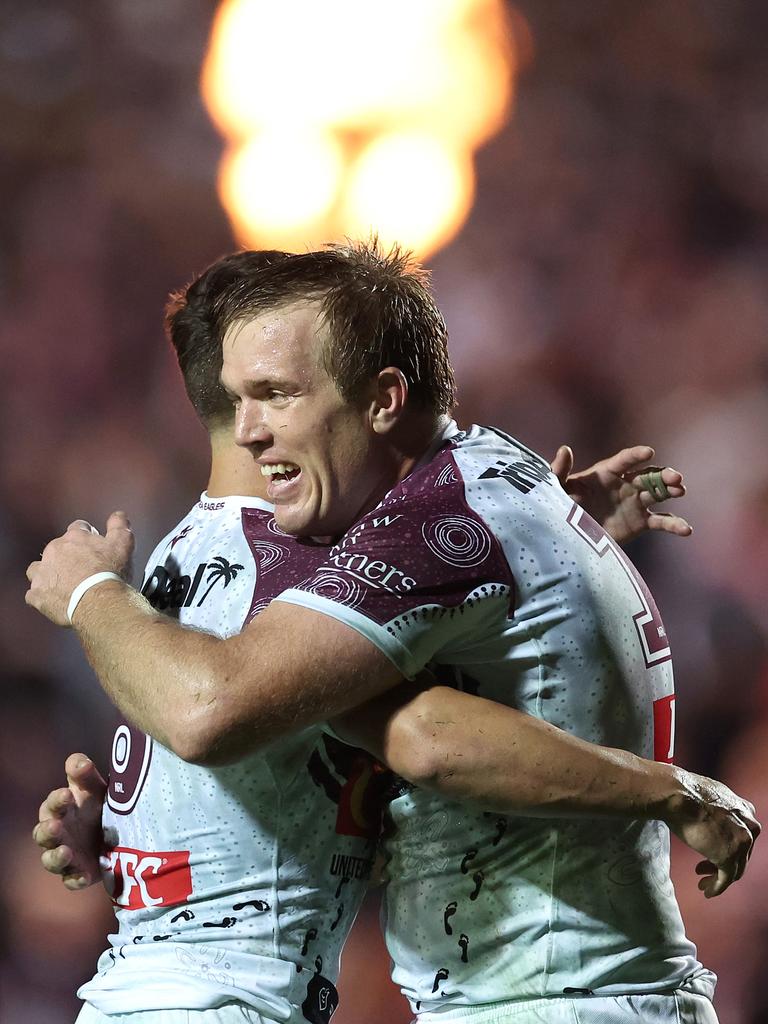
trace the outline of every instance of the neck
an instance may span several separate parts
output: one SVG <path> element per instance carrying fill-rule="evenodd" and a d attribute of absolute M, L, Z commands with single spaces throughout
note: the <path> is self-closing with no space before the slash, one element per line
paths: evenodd
<path fill-rule="evenodd" d="M 211 464 L 207 488 L 207 492 L 210 497 L 225 497 L 233 495 L 251 496 L 267 500 L 266 483 L 250 451 L 235 444 L 232 435 L 232 430 L 229 425 L 226 430 L 214 430 L 210 432 Z"/>
<path fill-rule="evenodd" d="M 420 421 L 411 421 L 407 424 L 402 438 L 394 437 L 395 449 L 398 466 L 396 478 L 392 486 L 406 478 L 421 460 L 425 458 L 441 436 L 450 421 L 450 416 L 441 414 L 436 420 L 432 414 Z"/>
<path fill-rule="evenodd" d="M 405 417 L 389 436 L 389 446 L 382 463 L 383 469 L 377 486 L 354 518 L 355 522 L 378 505 L 389 491 L 408 476 L 436 443 L 450 421 L 450 416 L 442 415 L 437 418 L 432 413 L 423 415 L 418 414 Z"/>

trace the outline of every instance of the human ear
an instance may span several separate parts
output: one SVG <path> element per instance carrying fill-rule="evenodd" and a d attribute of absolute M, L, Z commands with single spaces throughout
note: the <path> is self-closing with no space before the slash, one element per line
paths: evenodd
<path fill-rule="evenodd" d="M 395 367 L 387 367 L 379 372 L 376 379 L 373 383 L 374 390 L 369 409 L 370 421 L 374 432 L 381 434 L 389 432 L 396 424 L 402 415 L 408 398 L 408 383 L 402 371 Z"/>

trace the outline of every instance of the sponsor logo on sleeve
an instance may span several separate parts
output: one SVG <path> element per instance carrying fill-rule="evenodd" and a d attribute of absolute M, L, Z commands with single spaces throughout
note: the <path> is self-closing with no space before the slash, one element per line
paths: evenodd
<path fill-rule="evenodd" d="M 479 479 L 487 479 L 500 478 L 522 493 L 527 494 L 539 483 L 543 482 L 552 487 L 552 477 L 550 467 L 543 462 L 531 457 L 525 457 L 510 463 L 500 460 L 481 474 Z"/>

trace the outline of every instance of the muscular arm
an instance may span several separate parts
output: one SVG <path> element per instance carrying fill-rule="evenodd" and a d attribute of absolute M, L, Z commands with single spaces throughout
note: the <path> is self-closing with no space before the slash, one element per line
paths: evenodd
<path fill-rule="evenodd" d="M 184 759 L 204 765 L 231 762 L 284 735 L 357 706 L 403 680 L 402 675 L 376 647 L 350 627 L 318 612 L 276 601 L 239 635 L 225 640 L 185 628 L 155 612 L 144 598 L 126 586 L 112 581 L 88 594 L 76 614 L 74 623 L 87 656 L 106 691 L 127 718 Z"/>
<path fill-rule="evenodd" d="M 663 820 L 685 842 L 705 858 L 697 867 L 699 886 L 707 897 L 718 895 L 742 875 L 760 828 L 752 806 L 721 784 L 668 765 L 647 761 L 625 751 L 592 745 L 518 711 L 444 687 L 414 692 L 414 684 L 406 684 L 335 720 L 336 730 L 349 742 L 363 746 L 415 785 L 492 811 L 533 816 L 614 816 Z M 105 785 L 92 763 L 82 755 L 72 755 L 67 762 L 67 789 L 53 791 L 42 805 L 34 836 L 43 853 L 42 862 L 48 871 L 61 875 L 68 888 L 80 888 L 97 880 L 101 845 L 100 812 Z"/>
<path fill-rule="evenodd" d="M 228 763 L 284 735 L 357 706 L 403 680 L 401 673 L 377 647 L 354 629 L 324 614 L 283 602 L 274 602 L 239 635 L 226 640 L 185 628 L 160 613 L 124 581 L 111 579 L 86 592 L 74 611 L 72 624 L 104 689 L 128 719 L 185 760 L 203 764 Z M 103 537 L 81 520 L 71 524 L 66 533 L 48 544 L 41 559 L 26 570 L 31 585 L 25 599 L 55 623 L 67 626 L 69 599 L 78 584 L 93 574 L 112 573 L 125 577 L 133 549 L 133 536 L 124 513 L 113 513 Z"/>
<path fill-rule="evenodd" d="M 334 720 L 334 728 L 345 741 L 364 748 L 397 773 L 420 787 L 454 799 L 474 801 L 490 812 L 546 817 L 577 814 L 626 816 L 636 818 L 659 817 L 657 813 L 672 788 L 673 767 L 645 760 L 629 752 L 588 743 L 547 723 L 515 709 L 444 686 L 433 686 L 413 694 L 413 684 L 406 684 Z"/>
<path fill-rule="evenodd" d="M 327 617 L 298 607 L 273 604 L 239 637 L 226 641 L 186 630 L 158 614 L 137 593 L 121 583 L 104 583 L 83 597 L 73 620 L 87 654 L 106 691 L 129 719 L 186 759 L 212 763 L 237 757 L 299 727 L 354 707 L 401 681 L 401 675 L 378 649 L 350 628 Z M 110 518 L 106 537 L 99 537 L 86 522 L 74 523 L 64 536 L 49 544 L 42 562 L 33 563 L 28 572 L 32 585 L 26 599 L 55 622 L 67 625 L 67 602 L 75 586 L 90 574 L 104 571 L 125 574 L 132 550 L 132 537 L 126 517 L 120 512 Z M 650 448 L 641 446 L 618 453 L 581 474 L 570 475 L 568 486 L 621 541 L 654 526 L 642 491 L 629 481 L 654 453 Z M 564 479 L 572 468 L 572 452 L 561 447 L 552 466 Z M 680 475 L 665 468 L 670 494 L 684 494 Z"/>
<path fill-rule="evenodd" d="M 626 751 L 590 744 L 545 722 L 505 706 L 438 685 L 413 694 L 413 684 L 393 690 L 335 721 L 335 728 L 346 741 L 366 748 L 400 775 L 421 788 L 492 811 L 541 817 L 564 816 L 605 816 L 663 820 L 684 842 L 706 858 L 697 867 L 700 887 L 707 897 L 718 895 L 742 875 L 760 829 L 753 806 L 720 783 L 667 764 L 646 760 Z"/>

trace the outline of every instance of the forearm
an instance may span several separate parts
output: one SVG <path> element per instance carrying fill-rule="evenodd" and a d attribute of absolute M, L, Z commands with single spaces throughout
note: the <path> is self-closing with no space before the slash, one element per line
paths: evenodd
<path fill-rule="evenodd" d="M 166 616 L 157 613 L 139 593 L 126 585 L 108 582 L 88 593 L 78 607 L 73 623 L 86 655 L 105 691 L 129 721 L 186 759 L 197 760 L 197 738 L 204 721 L 209 728 L 215 706 L 225 694 L 225 682 L 215 688 L 214 681 L 228 678 L 224 643 L 211 635 L 186 629 Z"/>
<path fill-rule="evenodd" d="M 533 717 L 498 704 L 443 687 L 431 687 L 403 703 L 402 689 L 375 701 L 366 715 L 353 712 L 338 724 L 343 736 L 369 750 L 396 772 L 418 786 L 451 798 L 471 802 L 493 812 L 540 816 L 605 815 L 638 818 L 666 818 L 671 804 L 684 793 L 679 774 L 672 766 L 644 760 L 628 752 L 590 744 Z"/>
<path fill-rule="evenodd" d="M 74 624 L 89 660 L 108 694 L 130 721 L 186 760 L 204 764 L 219 764 L 233 761 L 285 735 L 364 703 L 403 678 L 388 658 L 355 630 L 323 614 L 276 600 L 238 635 L 225 640 L 186 628 L 153 610 L 141 595 L 124 584 L 109 581 L 86 593 L 74 617 Z"/>

